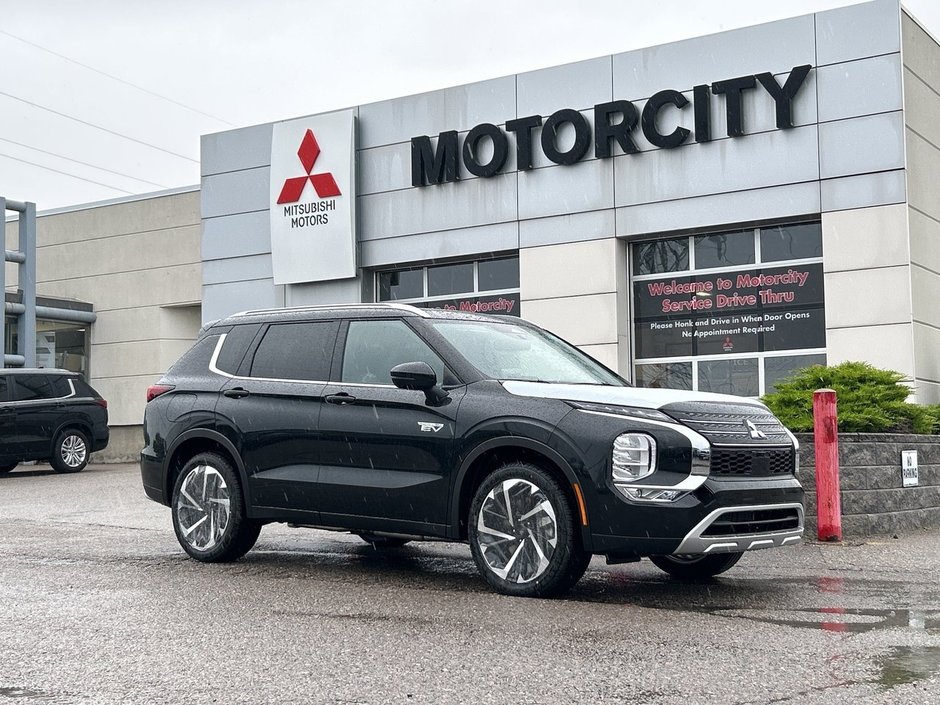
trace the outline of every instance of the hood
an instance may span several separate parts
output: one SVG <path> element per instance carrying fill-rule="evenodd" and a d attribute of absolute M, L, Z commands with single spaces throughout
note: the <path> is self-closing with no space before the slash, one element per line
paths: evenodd
<path fill-rule="evenodd" d="M 750 405 L 763 410 L 767 408 L 760 402 L 750 398 L 722 394 L 666 389 L 606 386 L 602 385 L 561 384 L 510 380 L 501 382 L 503 386 L 509 393 L 519 396 L 567 400 L 652 409 L 659 409 L 668 404 L 698 402 L 706 402 L 741 405 Z"/>

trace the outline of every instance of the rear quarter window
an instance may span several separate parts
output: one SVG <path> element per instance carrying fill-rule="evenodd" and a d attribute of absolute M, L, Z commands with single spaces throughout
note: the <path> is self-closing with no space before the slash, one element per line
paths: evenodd
<path fill-rule="evenodd" d="M 68 383 L 71 378 L 74 385 L 77 378 L 72 378 L 62 375 L 52 375 L 50 379 L 52 390 L 52 396 L 55 398 L 62 398 L 72 395 L 72 386 Z M 76 393 L 78 392 L 78 388 L 76 384 Z"/>
<path fill-rule="evenodd" d="M 220 352 L 216 362 L 217 369 L 232 375 L 236 375 L 258 329 L 258 325 L 236 325 L 226 335 Z"/>
<path fill-rule="evenodd" d="M 182 376 L 190 376 L 207 372 L 211 358 L 222 334 L 210 334 L 201 338 L 185 353 L 179 359 L 168 371 L 167 375 Z"/>

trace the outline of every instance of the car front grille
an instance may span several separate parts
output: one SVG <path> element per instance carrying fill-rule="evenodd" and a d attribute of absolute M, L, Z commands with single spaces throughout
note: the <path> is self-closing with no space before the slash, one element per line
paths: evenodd
<path fill-rule="evenodd" d="M 795 469 L 795 454 L 792 447 L 786 448 L 762 449 L 751 446 L 746 448 L 728 448 L 720 447 L 712 449 L 711 456 L 710 475 L 723 478 L 748 477 L 773 477 L 793 474 Z"/>
<path fill-rule="evenodd" d="M 707 402 L 696 402 L 663 406 L 661 410 L 702 435 L 713 445 L 721 446 L 758 445 L 791 445 L 792 442 L 783 425 L 770 412 L 751 405 Z"/>
<path fill-rule="evenodd" d="M 777 509 L 730 511 L 721 514 L 702 532 L 702 536 L 725 536 L 744 535 L 779 532 L 800 529 L 800 515 L 796 508 L 782 508 Z"/>

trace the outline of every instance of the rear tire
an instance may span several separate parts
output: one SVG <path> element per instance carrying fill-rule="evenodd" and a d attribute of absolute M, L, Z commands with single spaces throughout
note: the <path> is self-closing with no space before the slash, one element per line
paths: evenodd
<path fill-rule="evenodd" d="M 79 473 L 87 466 L 90 453 L 90 447 L 88 439 L 85 433 L 77 429 L 72 428 L 61 431 L 54 442 L 50 460 L 50 464 L 56 473 Z"/>
<path fill-rule="evenodd" d="M 708 578 L 713 577 L 726 571 L 735 565 L 743 556 L 743 552 L 735 552 L 707 555 L 703 554 L 650 556 L 650 560 L 658 567 L 675 578 L 690 580 Z"/>
<path fill-rule="evenodd" d="M 8 473 L 15 469 L 18 465 L 18 463 L 14 463 L 10 464 L 0 465 L 0 476 Z"/>
<path fill-rule="evenodd" d="M 474 495 L 468 520 L 468 537 L 473 557 L 481 574 L 493 589 L 507 595 L 529 597 L 552 597 L 564 594 L 583 576 L 592 556 L 583 550 L 572 503 L 556 479 L 540 467 L 525 462 L 515 462 L 503 466 L 484 479 Z"/>
<path fill-rule="evenodd" d="M 229 562 L 239 559 L 254 546 L 261 529 L 261 524 L 246 517 L 242 490 L 237 473 L 228 460 L 217 453 L 199 453 L 186 462 L 175 483 L 171 505 L 173 526 L 180 545 L 193 558 L 202 562 Z"/>
<path fill-rule="evenodd" d="M 361 532 L 357 534 L 363 541 L 370 544 L 377 549 L 393 549 L 400 548 L 409 543 L 411 540 L 392 537 L 388 537 L 374 534 L 369 532 Z"/>

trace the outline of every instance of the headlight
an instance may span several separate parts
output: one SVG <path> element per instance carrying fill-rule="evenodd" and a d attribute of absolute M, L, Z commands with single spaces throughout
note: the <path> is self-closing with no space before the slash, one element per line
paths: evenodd
<path fill-rule="evenodd" d="M 569 400 L 566 402 L 575 408 L 583 411 L 658 421 L 673 424 L 677 423 L 675 419 L 657 410 L 644 408 L 622 406 L 600 403 L 573 401 Z"/>
<path fill-rule="evenodd" d="M 656 470 L 656 441 L 649 435 L 638 433 L 625 433 L 617 437 L 614 442 L 612 452 L 612 478 L 614 482 L 632 482 L 650 475 Z"/>

